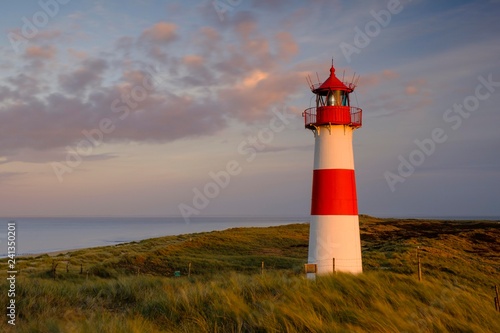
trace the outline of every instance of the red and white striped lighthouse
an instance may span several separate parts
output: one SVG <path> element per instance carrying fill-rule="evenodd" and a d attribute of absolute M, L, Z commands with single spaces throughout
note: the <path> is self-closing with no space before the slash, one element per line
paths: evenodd
<path fill-rule="evenodd" d="M 310 229 L 308 263 L 313 265 L 317 274 L 323 274 L 337 271 L 355 273 L 362 273 L 362 264 L 357 201 L 352 141 L 354 130 L 360 128 L 362 123 L 362 109 L 355 107 L 351 107 L 349 95 L 355 88 L 355 84 L 342 82 L 335 75 L 335 69 L 332 64 L 329 78 L 321 84 L 314 84 L 309 80 L 311 90 L 316 96 L 316 106 L 306 109 L 303 113 L 306 128 L 311 130 L 314 134 L 315 140 L 314 165 L 312 188 L 311 218 Z"/>

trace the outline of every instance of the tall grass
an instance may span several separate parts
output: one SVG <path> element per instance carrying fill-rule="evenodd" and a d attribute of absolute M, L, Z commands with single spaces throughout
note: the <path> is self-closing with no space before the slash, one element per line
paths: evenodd
<path fill-rule="evenodd" d="M 153 239 L 126 245 L 83 250 L 55 257 L 44 256 L 20 259 L 16 293 L 17 323 L 15 328 L 8 325 L 6 317 L 0 321 L 0 331 L 5 332 L 401 332 L 500 332 L 500 317 L 493 305 L 493 284 L 499 284 L 498 246 L 500 237 L 498 223 L 485 223 L 472 227 L 468 224 L 407 220 L 380 220 L 364 216 L 362 226 L 364 273 L 356 276 L 341 273 L 308 280 L 301 271 L 307 252 L 308 227 L 302 224 L 271 228 L 232 229 L 227 231 Z M 424 278 L 420 283 L 416 276 L 416 250 L 418 245 L 423 264 Z M 7 280 L 0 281 L 0 304 L 7 304 Z M 266 262 L 265 274 L 260 274 L 261 260 Z M 55 261 L 59 263 L 55 277 L 51 269 Z M 182 271 L 182 278 L 173 278 L 174 270 Z M 187 265 L 192 262 L 191 277 L 187 277 Z M 0 269 L 7 270 L 3 260 Z"/>
<path fill-rule="evenodd" d="M 19 314 L 17 332 L 248 332 L 481 332 L 500 332 L 500 317 L 491 304 L 491 300 L 470 290 L 431 278 L 418 284 L 414 277 L 388 272 L 369 272 L 357 276 L 342 274 L 319 277 L 314 281 L 287 272 L 269 272 L 263 275 L 249 275 L 234 273 L 213 278 L 208 281 L 202 278 L 182 278 L 178 279 L 142 276 L 132 276 L 109 280 L 99 279 L 77 283 L 66 281 L 62 282 L 40 279 L 33 280 L 22 279 L 19 284 L 18 308 Z M 2 330 L 9 332 L 9 328 L 4 321 L 0 326 Z"/>

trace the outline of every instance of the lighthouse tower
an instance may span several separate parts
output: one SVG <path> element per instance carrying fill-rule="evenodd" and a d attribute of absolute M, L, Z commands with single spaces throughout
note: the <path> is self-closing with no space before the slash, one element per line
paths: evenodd
<path fill-rule="evenodd" d="M 309 78 L 310 87 L 316 98 L 316 106 L 306 109 L 303 113 L 306 128 L 314 133 L 315 140 L 314 163 L 312 190 L 311 215 L 308 261 L 307 269 L 308 273 L 326 274 L 336 271 L 355 273 L 362 273 L 362 264 L 357 201 L 352 141 L 354 130 L 360 128 L 362 124 L 362 109 L 355 107 L 351 107 L 349 95 L 355 88 L 355 83 L 344 83 L 335 76 L 335 69 L 332 64 L 330 75 L 326 81 L 321 84 L 312 84 Z"/>

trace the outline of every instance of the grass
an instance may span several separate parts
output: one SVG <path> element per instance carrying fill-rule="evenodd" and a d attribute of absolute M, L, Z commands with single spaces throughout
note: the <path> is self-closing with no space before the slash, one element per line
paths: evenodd
<path fill-rule="evenodd" d="M 500 226 L 498 222 L 476 221 L 465 222 L 385 219 L 361 216 L 361 231 L 364 273 L 359 275 L 340 274 L 318 277 L 314 282 L 305 278 L 302 269 L 307 257 L 308 224 L 299 224 L 266 228 L 238 228 L 222 231 L 158 238 L 121 245 L 81 250 L 53 257 L 44 255 L 33 258 L 19 258 L 16 303 L 18 317 L 15 330 L 5 319 L 0 322 L 0 331 L 8 332 L 500 332 L 500 313 L 496 312 L 493 303 L 493 285 L 499 284 Z M 422 258 L 424 279 L 419 283 L 416 277 L 417 246 Z M 7 283 L 4 279 L 0 284 L 0 304 L 7 304 Z M 0 269 L 6 270 L 6 260 L 1 260 Z M 182 277 L 174 278 L 174 271 L 181 271 Z M 260 272 L 262 260 L 265 264 L 264 275 Z M 191 262 L 191 277 L 185 276 Z M 55 279 L 52 269 L 57 262 Z"/>

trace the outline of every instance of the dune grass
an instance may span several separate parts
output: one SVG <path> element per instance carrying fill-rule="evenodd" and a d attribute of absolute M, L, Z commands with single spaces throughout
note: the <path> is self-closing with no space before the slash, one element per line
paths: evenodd
<path fill-rule="evenodd" d="M 315 281 L 306 279 L 302 271 L 307 256 L 308 224 L 299 224 L 267 228 L 240 228 L 214 232 L 157 238 L 123 245 L 82 250 L 53 257 L 44 255 L 33 258 L 20 258 L 16 294 L 18 317 L 15 329 L 7 324 L 6 318 L 0 322 L 1 332 L 500 332 L 500 313 L 496 312 L 493 303 L 493 284 L 499 284 L 500 227 L 498 222 L 475 221 L 463 222 L 381 219 L 361 216 L 364 273 L 359 275 L 339 274 L 318 277 Z M 417 246 L 423 262 L 423 281 L 419 282 L 416 275 Z M 0 304 L 7 304 L 7 292 L 1 292 Z M 7 290 L 7 280 L 0 281 L 0 290 Z M 0 269 L 6 270 L 6 261 L 2 259 Z M 174 271 L 181 271 L 182 277 L 174 278 Z M 191 263 L 191 276 L 187 277 L 188 263 Z M 265 271 L 261 274 L 261 262 L 265 261 Z M 55 278 L 52 268 L 57 264 Z"/>

